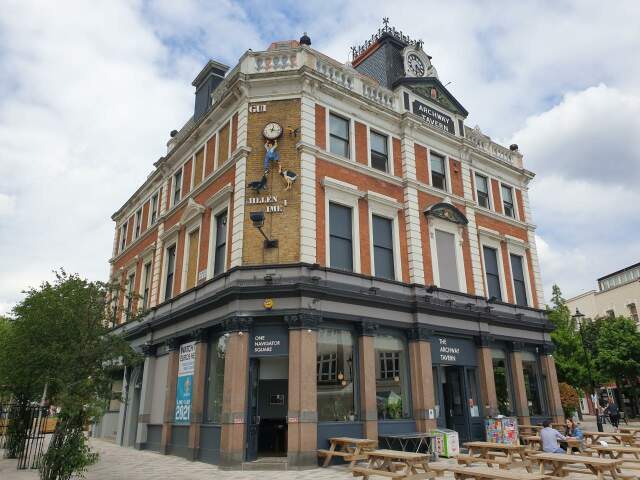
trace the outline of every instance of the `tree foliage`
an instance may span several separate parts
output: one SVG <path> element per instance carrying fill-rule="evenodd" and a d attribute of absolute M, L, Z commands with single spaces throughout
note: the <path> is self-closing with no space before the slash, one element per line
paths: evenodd
<path fill-rule="evenodd" d="M 41 470 L 41 479 L 65 479 L 80 474 L 96 456 L 90 454 L 83 435 L 77 433 L 94 417 L 100 415 L 111 395 L 111 383 L 114 370 L 137 361 L 138 357 L 121 337 L 109 333 L 107 327 L 110 316 L 107 301 L 111 286 L 100 282 L 91 282 L 60 270 L 52 283 L 46 282 L 25 292 L 25 299 L 13 308 L 13 320 L 0 325 L 0 385 L 16 399 L 27 402 L 39 402 L 46 384 L 48 401 L 61 409 L 60 420 Z M 57 464 L 61 461 L 67 463 L 63 469 Z"/>
<path fill-rule="evenodd" d="M 561 402 L 565 417 L 570 418 L 577 410 L 579 406 L 579 398 L 578 393 L 575 388 L 568 384 L 563 382 L 559 383 L 559 387 Z"/>

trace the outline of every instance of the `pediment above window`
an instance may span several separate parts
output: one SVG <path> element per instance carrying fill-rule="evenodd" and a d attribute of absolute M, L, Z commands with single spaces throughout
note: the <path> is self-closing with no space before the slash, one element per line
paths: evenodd
<path fill-rule="evenodd" d="M 202 215 L 205 211 L 205 207 L 199 204 L 192 199 L 194 198 L 189 198 L 183 214 L 180 219 L 180 224 L 184 225 L 188 223 L 193 219 L 199 215 Z"/>
<path fill-rule="evenodd" d="M 464 214 L 456 207 L 452 204 L 447 202 L 440 202 L 429 206 L 423 212 L 426 217 L 432 216 L 441 219 L 446 220 L 459 225 L 465 226 L 468 224 L 468 220 Z"/>

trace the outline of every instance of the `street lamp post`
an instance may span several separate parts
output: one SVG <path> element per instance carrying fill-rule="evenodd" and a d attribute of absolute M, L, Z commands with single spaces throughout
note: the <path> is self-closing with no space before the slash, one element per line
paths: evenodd
<path fill-rule="evenodd" d="M 593 400 L 593 396 L 596 392 L 596 388 L 592 373 L 590 356 L 587 350 L 584 338 L 583 327 L 583 323 L 585 316 L 576 307 L 576 311 L 572 318 L 577 323 L 583 349 L 590 384 L 592 389 L 591 394 Z M 594 405 L 596 416 L 598 431 L 602 431 L 602 422 L 599 414 L 598 413 L 598 406 Z"/>

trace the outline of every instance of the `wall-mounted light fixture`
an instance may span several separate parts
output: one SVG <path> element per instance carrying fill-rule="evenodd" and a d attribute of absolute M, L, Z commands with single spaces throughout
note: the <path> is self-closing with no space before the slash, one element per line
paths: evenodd
<path fill-rule="evenodd" d="M 264 248 L 278 248 L 278 239 L 269 239 L 266 235 L 262 229 L 264 222 L 265 217 L 264 216 L 264 212 L 260 211 L 258 212 L 250 212 L 250 218 L 253 224 L 260 232 L 265 239 Z"/>

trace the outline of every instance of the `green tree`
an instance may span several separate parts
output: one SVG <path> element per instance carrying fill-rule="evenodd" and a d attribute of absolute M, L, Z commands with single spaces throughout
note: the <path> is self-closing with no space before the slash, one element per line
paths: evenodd
<path fill-rule="evenodd" d="M 584 389 L 591 392 L 591 387 L 587 365 L 591 358 L 587 359 L 589 352 L 585 353 L 582 343 L 578 326 L 573 318 L 558 286 L 553 284 L 552 297 L 552 307 L 548 312 L 549 320 L 553 323 L 555 328 L 551 335 L 555 348 L 554 356 L 559 381 L 566 383 L 574 387 Z"/>
<path fill-rule="evenodd" d="M 138 357 L 120 336 L 110 334 L 107 327 L 110 316 L 107 300 L 112 286 L 99 282 L 94 282 L 60 271 L 53 282 L 45 282 L 37 289 L 33 288 L 25 292 L 25 297 L 13 310 L 13 320 L 0 350 L 0 382 L 15 398 L 26 402 L 39 401 L 46 387 L 48 402 L 61 408 L 58 425 L 40 467 L 40 475 L 43 480 L 67 479 L 74 475 L 82 475 L 88 465 L 97 460 L 97 456 L 90 451 L 82 431 L 90 421 L 101 413 L 111 395 L 111 386 L 113 370 L 138 361 Z"/>

